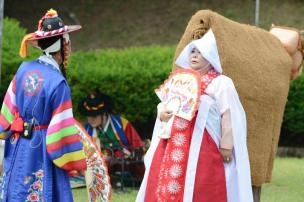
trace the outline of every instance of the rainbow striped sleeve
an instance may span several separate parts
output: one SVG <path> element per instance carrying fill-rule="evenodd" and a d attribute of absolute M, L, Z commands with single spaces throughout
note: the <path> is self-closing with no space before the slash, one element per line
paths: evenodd
<path fill-rule="evenodd" d="M 1 139 L 5 139 L 6 136 L 4 132 L 9 129 L 10 126 L 14 118 L 14 116 L 17 110 L 16 103 L 16 84 L 15 77 L 14 77 L 9 86 L 5 96 L 4 101 L 2 105 L 0 117 L 0 137 Z"/>
<path fill-rule="evenodd" d="M 47 132 L 46 140 L 47 150 L 50 157 L 53 160 L 54 164 L 63 169 L 68 170 L 80 170 L 86 167 L 85 155 L 83 150 L 83 146 L 80 140 L 80 135 L 79 137 L 78 131 L 75 126 L 75 121 L 73 117 L 72 105 L 70 97 L 70 93 L 66 83 L 62 82 L 57 89 L 59 89 L 53 95 L 52 101 L 54 106 L 52 116 Z"/>

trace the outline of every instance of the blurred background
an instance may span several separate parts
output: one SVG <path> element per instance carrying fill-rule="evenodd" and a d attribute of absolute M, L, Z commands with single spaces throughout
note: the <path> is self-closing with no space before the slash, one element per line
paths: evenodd
<path fill-rule="evenodd" d="M 82 30 L 70 35 L 73 53 L 69 59 L 68 81 L 71 88 L 75 115 L 78 119 L 85 120 L 80 115 L 76 107 L 80 99 L 96 88 L 110 95 L 115 101 L 115 112 L 120 113 L 133 123 L 142 138 L 151 138 L 156 114 L 156 107 L 159 101 L 154 91 L 167 77 L 171 70 L 175 49 L 192 15 L 202 9 L 210 9 L 232 20 L 245 24 L 256 25 L 268 31 L 272 24 L 304 29 L 303 15 L 304 11 L 304 0 L 259 0 L 259 10 L 255 10 L 257 1 L 253 0 L 136 0 L 28 0 L 3 0 L 4 4 L 3 11 L 4 15 L 3 26 L 0 96 L 0 101 L 2 101 L 7 88 L 17 69 L 23 60 L 19 56 L 19 49 L 21 40 L 26 33 L 36 31 L 39 20 L 49 8 L 55 9 L 67 25 L 76 24 L 82 25 Z M 302 201 L 304 196 L 300 185 L 304 185 L 303 178 L 299 178 L 304 168 L 303 159 L 293 158 L 291 157 L 304 157 L 304 74 L 292 82 L 286 107 L 281 133 L 279 155 L 290 157 L 276 160 L 273 183 L 264 189 L 261 201 Z M 137 191 L 136 189 L 129 192 L 120 193 L 114 192 L 112 201 L 134 201 Z M 85 201 L 85 190 L 77 190 L 73 192 L 79 201 Z M 28 60 L 37 58 L 40 52 L 32 48 Z M 288 181 L 285 185 L 282 181 Z"/>
<path fill-rule="evenodd" d="M 23 28 L 24 27 L 30 31 L 37 29 L 37 22 L 43 15 L 48 8 L 55 8 L 62 17 L 66 24 L 82 24 L 83 30 L 72 36 L 75 50 L 87 50 L 113 47 L 120 48 L 134 46 L 143 46 L 155 44 L 168 45 L 176 45 L 184 31 L 186 26 L 192 15 L 197 11 L 203 9 L 210 9 L 217 12 L 226 17 L 239 22 L 247 24 L 255 24 L 255 12 L 256 0 L 151 0 L 46 0 L 28 0 L 24 1 L 18 0 L 9 0 L 4 2 L 4 16 L 17 19 Z M 272 23 L 276 24 L 302 28 L 304 24 L 302 16 L 304 11 L 303 0 L 260 0 L 260 5 L 259 26 L 268 30 Z"/>
<path fill-rule="evenodd" d="M 304 28 L 304 23 L 302 15 L 304 11 L 304 0 L 275 0 L 259 1 L 258 23 L 256 17 L 257 12 L 256 7 L 257 0 L 232 0 L 228 1 L 222 0 L 193 0 L 189 1 L 183 0 L 110 0 L 106 1 L 94 0 L 29 0 L 25 1 L 17 0 L 4 1 L 3 47 L 0 94 L 2 98 L 12 76 L 22 61 L 18 54 L 21 40 L 25 33 L 36 31 L 38 21 L 49 8 L 56 9 L 66 24 L 81 24 L 83 28 L 81 31 L 71 34 L 73 55 L 70 60 L 69 80 L 73 96 L 73 102 L 76 107 L 80 98 L 85 96 L 89 92 L 97 87 L 114 98 L 116 111 L 124 115 L 136 126 L 142 137 L 151 137 L 155 116 L 155 112 L 158 101 L 154 91 L 164 80 L 170 72 L 176 45 L 177 45 L 191 17 L 197 10 L 208 9 L 215 11 L 228 18 L 238 22 L 253 25 L 257 23 L 260 28 L 268 30 L 272 24 L 293 27 L 300 29 Z M 283 125 L 280 146 L 302 146 L 304 142 L 304 96 L 303 75 L 292 83 Z M 37 57 L 39 53 L 34 50 L 30 50 L 30 59 Z M 78 113 L 75 109 L 76 116 L 80 118 Z"/>

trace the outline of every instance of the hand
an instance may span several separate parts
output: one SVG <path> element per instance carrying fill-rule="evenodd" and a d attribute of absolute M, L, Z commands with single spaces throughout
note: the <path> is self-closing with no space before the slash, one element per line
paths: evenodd
<path fill-rule="evenodd" d="M 128 157 L 132 154 L 131 153 L 128 149 L 124 148 L 122 150 L 126 159 Z"/>
<path fill-rule="evenodd" d="M 221 154 L 222 158 L 224 162 L 229 163 L 232 159 L 232 149 L 228 149 L 220 148 L 219 150 Z"/>
<path fill-rule="evenodd" d="M 173 115 L 173 111 L 170 110 L 166 110 L 160 113 L 160 120 L 163 122 L 168 122 L 168 121 Z"/>
<path fill-rule="evenodd" d="M 68 175 L 71 177 L 79 176 L 79 172 L 76 170 L 72 170 L 68 172 Z"/>

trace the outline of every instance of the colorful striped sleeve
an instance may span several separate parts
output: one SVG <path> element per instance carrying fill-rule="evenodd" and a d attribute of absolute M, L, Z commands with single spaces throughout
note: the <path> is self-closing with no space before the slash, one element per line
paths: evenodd
<path fill-rule="evenodd" d="M 50 157 L 53 160 L 54 164 L 63 169 L 68 170 L 78 170 L 85 169 L 86 167 L 85 155 L 83 150 L 83 146 L 80 140 L 77 128 L 75 126 L 75 121 L 73 117 L 72 106 L 69 88 L 65 82 L 62 82 L 57 88 L 53 94 L 51 99 L 51 103 L 53 111 L 52 116 L 47 132 L 46 140 L 47 150 Z"/>
<path fill-rule="evenodd" d="M 14 116 L 17 110 L 16 103 L 16 84 L 15 77 L 14 77 L 9 86 L 5 96 L 4 101 L 2 105 L 0 117 L 0 133 L 1 133 L 0 137 L 1 139 L 5 139 L 6 136 L 4 132 L 8 130 L 14 118 Z"/>

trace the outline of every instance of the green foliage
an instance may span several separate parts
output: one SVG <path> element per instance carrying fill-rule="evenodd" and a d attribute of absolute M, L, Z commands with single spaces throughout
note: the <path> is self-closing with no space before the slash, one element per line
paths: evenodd
<path fill-rule="evenodd" d="M 69 67 L 68 77 L 72 92 L 74 107 L 76 107 L 78 102 L 81 98 L 86 97 L 89 92 L 96 88 L 108 94 L 114 99 L 116 111 L 124 115 L 133 122 L 146 122 L 153 117 L 158 101 L 158 99 L 154 91 L 167 77 L 171 69 L 172 63 L 172 59 L 174 55 L 174 47 L 164 47 L 154 46 L 152 47 L 130 48 L 121 50 L 109 49 L 96 51 L 82 52 L 78 52 L 72 55 Z"/>
<path fill-rule="evenodd" d="M 123 191 L 116 189 L 112 189 L 112 193 L 111 202 L 134 202 L 136 198 L 138 191 L 139 187 L 130 188 L 125 186 Z M 87 195 L 86 188 L 78 188 L 76 189 L 72 189 L 73 193 L 73 197 L 75 201 L 76 202 L 81 202 L 88 201 L 88 197 Z"/>
<path fill-rule="evenodd" d="M 22 38 L 25 34 L 25 29 L 20 27 L 19 22 L 15 20 L 6 18 L 4 19 L 3 34 L 2 62 L 1 75 L 1 92 L 5 92 L 5 91 L 9 84 L 14 74 L 22 61 L 22 58 L 18 55 L 19 51 L 19 49 Z"/>
<path fill-rule="evenodd" d="M 98 88 L 113 97 L 115 104 L 115 110 L 128 118 L 134 122 L 138 121 L 143 122 L 153 118 L 158 99 L 153 90 L 158 87 L 166 78 L 170 72 L 175 48 L 173 47 L 168 47 L 152 46 L 154 47 L 131 48 L 119 50 L 111 49 L 83 52 L 77 52 L 71 55 L 69 63 L 68 77 L 72 92 L 74 107 L 77 108 L 77 104 L 80 99 L 87 96 L 89 92 L 96 88 Z M 19 55 L 19 50 L 22 38 L 26 34 L 26 30 L 20 26 L 17 20 L 5 18 L 4 23 L 3 50 L 3 55 L 1 75 L 2 76 L 0 93 L 3 97 L 10 82 L 17 70 L 23 60 Z M 40 52 L 35 49 L 30 47 L 29 53 L 30 57 L 26 60 L 37 58 Z M 78 111 L 74 110 L 76 116 L 79 116 Z"/>
<path fill-rule="evenodd" d="M 159 101 L 154 91 L 167 77 L 171 69 L 175 48 L 166 46 L 162 47 L 158 46 L 152 46 L 150 47 L 135 47 L 124 49 L 104 49 L 95 51 L 79 52 L 72 54 L 69 62 L 68 77 L 72 92 L 74 107 L 76 109 L 79 100 L 87 95 L 92 89 L 98 88 L 114 98 L 116 111 L 124 115 L 133 122 L 146 123 L 154 119 L 156 106 Z M 4 23 L 3 48 L 0 91 L 2 98 L 11 80 L 22 60 L 19 55 L 19 49 L 22 38 L 26 34 L 26 30 L 22 28 L 16 20 L 5 18 Z M 283 140 L 292 134 L 299 137 L 304 134 L 304 74 L 296 80 L 292 81 L 284 117 L 283 126 Z M 40 52 L 32 48 L 29 51 L 30 59 L 37 58 Z M 78 111 L 74 110 L 75 114 L 79 117 Z"/>
<path fill-rule="evenodd" d="M 2 97 L 15 73 L 18 68 L 23 60 L 19 55 L 19 50 L 21 42 L 23 37 L 26 33 L 25 29 L 21 27 L 18 21 L 13 19 L 6 18 L 4 19 L 3 34 L 2 59 L 1 72 L 1 82 L 0 89 L 1 95 Z M 39 53 L 38 51 L 33 49 L 34 48 L 30 48 L 29 53 L 31 55 L 30 59 L 37 57 Z"/>
<path fill-rule="evenodd" d="M 304 135 L 304 121 L 303 123 L 304 117 L 304 75 L 302 74 L 301 76 L 291 83 L 290 89 L 289 91 L 288 100 L 285 111 L 283 125 L 283 129 L 288 131 L 290 133 L 295 134 L 299 134 Z"/>

